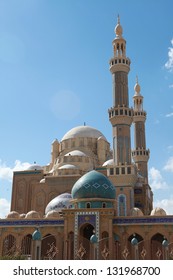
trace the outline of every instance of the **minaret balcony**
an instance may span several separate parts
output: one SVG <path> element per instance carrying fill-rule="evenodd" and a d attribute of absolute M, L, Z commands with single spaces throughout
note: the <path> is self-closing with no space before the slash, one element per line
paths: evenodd
<path fill-rule="evenodd" d="M 113 126 L 120 124 L 124 124 L 131 125 L 133 118 L 133 110 L 134 109 L 130 108 L 124 106 L 122 107 L 118 107 L 110 108 L 108 111 L 109 115 L 109 119 Z"/>
<path fill-rule="evenodd" d="M 122 71 L 128 73 L 130 70 L 130 64 L 131 62 L 129 58 L 125 57 L 115 57 L 111 59 L 109 63 L 110 65 L 110 69 L 111 73 L 116 73 L 114 72 Z"/>
<path fill-rule="evenodd" d="M 133 114 L 133 122 L 142 122 L 140 121 L 145 122 L 146 118 L 146 114 L 147 115 L 145 111 L 134 111 Z"/>
<path fill-rule="evenodd" d="M 150 150 L 148 149 L 141 148 L 137 148 L 137 149 L 132 150 L 132 156 L 135 163 L 138 162 L 147 162 L 149 159 L 150 154 Z"/>
<path fill-rule="evenodd" d="M 112 181 L 115 186 L 127 186 L 131 185 L 132 186 L 135 184 L 136 180 L 136 176 L 137 172 L 136 167 L 134 164 L 123 164 L 119 163 L 118 165 L 113 166 L 109 166 L 109 168 L 107 170 L 107 174 L 108 178 Z"/>

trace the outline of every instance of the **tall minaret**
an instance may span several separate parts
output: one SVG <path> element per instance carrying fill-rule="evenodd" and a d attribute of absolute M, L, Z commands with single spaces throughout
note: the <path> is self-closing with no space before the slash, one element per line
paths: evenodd
<path fill-rule="evenodd" d="M 130 134 L 131 126 L 133 119 L 133 109 L 129 107 L 128 82 L 128 74 L 130 70 L 130 59 L 126 55 L 126 42 L 122 35 L 123 31 L 121 26 L 119 16 L 118 18 L 118 22 L 115 28 L 115 32 L 116 36 L 112 43 L 113 45 L 113 57 L 110 61 L 110 71 L 112 75 L 113 87 L 113 106 L 108 110 L 109 114 L 109 119 L 112 125 L 113 137 L 113 165 L 107 169 L 107 173 L 109 178 L 116 187 L 116 199 L 115 206 L 118 216 L 125 216 L 130 214 L 130 210 L 134 207 L 134 187 L 136 180 L 136 166 L 132 163 L 131 158 L 131 139 Z"/>
<path fill-rule="evenodd" d="M 138 83 L 138 77 L 136 83 L 134 87 L 135 93 L 133 97 L 134 103 L 134 114 L 133 118 L 134 126 L 134 149 L 132 152 L 132 156 L 135 163 L 137 167 L 138 171 L 145 179 L 146 183 L 148 183 L 148 167 L 149 151 L 150 150 L 146 149 L 145 128 L 146 113 L 143 109 L 143 97 L 140 92 L 140 86 Z"/>
<path fill-rule="evenodd" d="M 114 55 L 112 59 L 111 57 L 110 64 L 110 70 L 112 74 L 113 84 L 113 106 L 109 110 L 109 119 L 112 125 L 113 131 L 113 155 L 114 165 L 131 165 L 131 150 L 130 129 L 132 122 L 133 110 L 129 107 L 128 84 L 128 75 L 130 68 L 130 59 L 126 55 L 126 41 L 122 36 L 123 30 L 120 24 L 120 19 L 118 15 L 118 22 L 115 28 L 115 32 L 116 36 L 113 42 L 113 49 Z"/>

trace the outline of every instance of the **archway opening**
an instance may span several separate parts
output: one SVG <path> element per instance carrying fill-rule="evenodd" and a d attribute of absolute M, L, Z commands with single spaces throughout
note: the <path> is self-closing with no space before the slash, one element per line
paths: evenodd
<path fill-rule="evenodd" d="M 151 258 L 155 260 L 159 259 L 159 260 L 161 259 L 162 260 L 164 256 L 163 255 L 163 248 L 162 243 L 164 239 L 164 235 L 160 234 L 161 233 L 156 233 L 156 234 L 152 236 L 151 241 Z"/>
<path fill-rule="evenodd" d="M 89 224 L 85 224 L 81 227 L 80 231 L 80 235 L 85 238 L 89 240 L 90 240 L 90 238 L 93 234 L 94 227 L 92 226 L 94 225 L 92 225 L 88 223 Z"/>

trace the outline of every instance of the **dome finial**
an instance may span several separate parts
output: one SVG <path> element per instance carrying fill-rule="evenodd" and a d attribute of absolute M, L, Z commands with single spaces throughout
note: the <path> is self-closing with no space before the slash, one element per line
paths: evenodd
<path fill-rule="evenodd" d="M 122 27 L 120 23 L 120 17 L 118 13 L 117 22 L 117 26 L 116 24 L 115 31 L 116 37 L 121 38 L 122 36 L 123 31 Z"/>
<path fill-rule="evenodd" d="M 118 13 L 117 19 L 117 23 L 120 24 L 120 17 Z"/>

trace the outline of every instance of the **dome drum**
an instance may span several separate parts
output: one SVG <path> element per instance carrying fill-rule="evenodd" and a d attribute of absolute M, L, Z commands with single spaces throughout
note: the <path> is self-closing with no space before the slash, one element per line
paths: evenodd
<path fill-rule="evenodd" d="M 93 209 L 94 207 L 94 209 L 99 208 L 97 209 L 104 208 L 114 208 L 114 206 L 115 200 L 113 199 L 102 199 L 98 198 L 88 199 L 84 198 L 86 199 L 72 199 L 71 202 L 72 203 L 74 208 L 84 209 L 89 208 Z M 75 208 L 74 206 L 75 204 Z"/>

